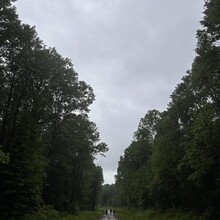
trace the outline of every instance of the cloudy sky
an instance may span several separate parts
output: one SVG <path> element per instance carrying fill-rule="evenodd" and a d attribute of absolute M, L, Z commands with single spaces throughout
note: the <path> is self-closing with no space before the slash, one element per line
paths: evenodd
<path fill-rule="evenodd" d="M 51 47 L 55 47 L 60 54 L 71 59 L 80 79 L 85 81 L 93 87 L 97 99 L 91 107 L 90 117 L 97 125 L 102 141 L 108 143 L 109 151 L 104 158 L 98 158 L 97 163 L 103 167 L 105 183 L 113 183 L 120 155 L 122 155 L 125 148 L 129 146 L 140 119 L 148 110 L 155 109 L 162 111 L 166 109 L 170 95 L 185 73 L 190 67 L 195 55 L 194 50 L 196 46 L 196 30 L 200 27 L 199 22 L 203 16 L 203 0 L 76 0 L 18 0 L 15 5 L 20 18 L 23 22 L 35 26 L 38 34 L 45 44 Z"/>

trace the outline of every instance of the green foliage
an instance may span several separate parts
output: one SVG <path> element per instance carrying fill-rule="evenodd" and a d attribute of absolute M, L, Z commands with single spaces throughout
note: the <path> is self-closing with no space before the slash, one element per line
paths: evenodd
<path fill-rule="evenodd" d="M 102 186 L 101 197 L 100 202 L 100 206 L 103 207 L 114 207 L 120 204 L 117 203 L 117 196 L 115 188 L 115 184 L 110 184 L 112 185 L 106 184 Z"/>
<path fill-rule="evenodd" d="M 150 159 L 152 152 L 152 145 L 154 141 L 156 129 L 156 124 L 160 117 L 160 113 L 156 110 L 152 110 L 147 113 L 144 118 L 142 118 L 139 124 L 138 129 L 134 134 L 134 139 L 130 145 L 125 151 L 124 156 L 120 158 L 116 178 L 116 194 L 120 195 L 118 199 L 118 205 L 133 207 L 147 207 L 151 203 L 150 199 L 148 195 L 148 178 L 151 176 Z"/>
<path fill-rule="evenodd" d="M 48 178 L 47 184 L 44 189 L 43 197 L 46 204 L 53 205 L 57 209 L 61 211 L 64 210 L 76 213 L 79 208 L 84 208 L 95 209 L 95 207 L 100 189 L 100 186 L 103 180 L 101 168 L 94 165 L 93 161 L 95 154 L 100 153 L 98 152 L 104 153 L 107 149 L 104 143 L 100 149 L 99 136 L 99 134 L 94 123 L 90 122 L 87 115 L 70 115 L 61 122 L 63 124 L 56 130 L 56 135 L 54 138 L 49 132 L 46 138 L 52 139 L 49 155 L 50 162 L 47 171 Z"/>
<path fill-rule="evenodd" d="M 83 211 L 81 212 L 77 215 L 72 215 L 62 212 L 64 213 L 61 213 L 53 209 L 49 206 L 45 206 L 45 207 L 32 214 L 27 214 L 24 218 L 24 220 L 97 220 L 99 216 L 100 217 L 102 213 L 100 210 L 91 212 L 92 211 Z"/>
<path fill-rule="evenodd" d="M 57 209 L 72 212 L 76 212 L 83 202 L 93 195 L 92 210 L 96 205 L 102 179 L 102 171 L 99 167 L 95 167 L 93 160 L 98 153 L 103 154 L 108 150 L 105 143 L 100 143 L 99 136 L 96 125 L 88 118 L 89 106 L 94 100 L 94 94 L 92 88 L 84 82 L 78 80 L 78 75 L 75 71 L 70 60 L 61 56 L 54 48 L 47 48 L 38 37 L 34 27 L 24 24 L 19 20 L 15 9 L 9 0 L 1 1 L 0 20 L 0 106 L 0 177 L 1 181 L 0 188 L 0 212 L 3 219 L 23 218 L 24 214 L 29 214 L 42 207 L 44 203 L 52 205 Z M 84 172 L 92 177 L 88 184 L 90 188 L 84 198 L 80 198 L 79 194 L 83 184 Z"/>
<path fill-rule="evenodd" d="M 205 217 L 201 216 L 200 217 L 196 216 L 192 213 L 188 212 L 184 212 L 175 210 L 171 210 L 164 212 L 160 212 L 159 210 L 149 209 L 145 211 L 140 211 L 133 209 L 130 210 L 126 209 L 119 210 L 121 209 L 117 210 L 117 216 L 119 219 L 134 220 L 169 220 L 167 219 L 176 220 L 205 220 Z"/>
<path fill-rule="evenodd" d="M 197 54 L 192 65 L 192 69 L 183 77 L 182 82 L 178 84 L 171 96 L 171 100 L 166 111 L 159 114 L 156 110 L 148 112 L 145 117 L 141 119 L 138 129 L 134 135 L 135 140 L 131 144 L 125 151 L 119 162 L 117 177 L 115 186 L 122 201 L 121 205 L 133 207 L 145 208 L 153 206 L 165 210 L 172 208 L 189 209 L 193 211 L 198 215 L 204 214 L 206 219 L 218 219 L 220 215 L 219 210 L 218 203 L 220 196 L 220 155 L 219 151 L 220 107 L 220 29 L 220 4 L 218 0 L 210 0 L 205 3 L 204 19 L 201 23 L 203 27 L 197 33 L 198 44 L 196 50 Z M 145 202 L 141 202 L 143 197 Z"/>
<path fill-rule="evenodd" d="M 8 164 L 10 160 L 9 158 L 9 154 L 5 154 L 2 150 L 2 146 L 0 144 L 0 163 L 4 164 Z"/>

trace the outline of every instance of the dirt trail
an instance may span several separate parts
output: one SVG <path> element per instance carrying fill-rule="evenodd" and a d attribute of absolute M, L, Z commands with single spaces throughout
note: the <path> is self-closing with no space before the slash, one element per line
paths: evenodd
<path fill-rule="evenodd" d="M 120 220 L 118 219 L 112 215 L 104 215 L 98 220 Z"/>

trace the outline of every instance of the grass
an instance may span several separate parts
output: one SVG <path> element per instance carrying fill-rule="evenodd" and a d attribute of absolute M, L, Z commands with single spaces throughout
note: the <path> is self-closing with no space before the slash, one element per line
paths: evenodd
<path fill-rule="evenodd" d="M 122 209 L 115 209 L 116 213 L 117 220 L 204 220 L 207 218 L 203 217 L 196 217 L 193 213 L 189 212 L 185 212 L 176 210 L 172 210 L 164 212 L 160 212 L 159 210 L 153 209 L 149 209 L 145 211 Z M 76 217 L 76 215 L 72 215 L 65 213 L 58 213 L 60 212 L 54 210 L 49 207 L 47 207 L 41 210 L 40 210 L 34 214 L 30 215 L 27 215 L 25 219 L 23 220 L 98 220 L 104 213 L 105 209 L 92 212 L 90 211 L 84 211 L 80 212 Z"/>
<path fill-rule="evenodd" d="M 171 210 L 166 212 L 161 212 L 157 210 L 153 209 L 151 209 L 144 211 L 133 210 L 119 209 L 118 211 L 117 209 L 117 214 L 118 220 L 205 220 L 205 218 L 203 217 L 197 217 L 192 213 L 188 212 L 188 213 L 180 211 L 175 210 Z"/>
<path fill-rule="evenodd" d="M 95 211 L 82 211 L 77 215 L 72 215 L 65 213 L 59 213 L 59 212 L 54 210 L 49 207 L 45 207 L 47 208 L 42 209 L 35 213 L 31 215 L 26 215 L 24 220 L 97 220 L 103 214 L 102 211 L 99 210 Z"/>

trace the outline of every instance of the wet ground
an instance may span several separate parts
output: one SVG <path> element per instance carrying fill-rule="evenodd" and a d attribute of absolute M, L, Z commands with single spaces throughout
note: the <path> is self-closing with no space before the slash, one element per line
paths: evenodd
<path fill-rule="evenodd" d="M 111 215 L 107 214 L 109 215 L 104 215 L 98 220 L 120 220 L 115 217 L 116 216 Z"/>

